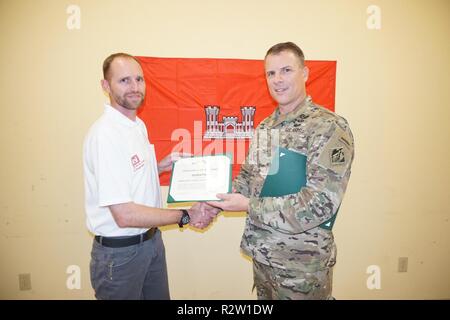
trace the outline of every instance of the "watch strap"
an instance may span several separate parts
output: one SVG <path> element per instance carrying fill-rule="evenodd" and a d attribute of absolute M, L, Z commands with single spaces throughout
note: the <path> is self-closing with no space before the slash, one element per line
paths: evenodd
<path fill-rule="evenodd" d="M 181 209 L 182 213 L 182 215 L 178 224 L 180 228 L 183 228 L 184 225 L 188 223 L 189 223 L 190 219 L 190 217 L 188 211 L 185 209 Z M 185 222 L 186 218 L 187 216 L 187 222 Z"/>

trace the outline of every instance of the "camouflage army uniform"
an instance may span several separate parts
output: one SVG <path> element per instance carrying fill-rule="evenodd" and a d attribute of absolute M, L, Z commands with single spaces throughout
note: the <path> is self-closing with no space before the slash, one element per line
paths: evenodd
<path fill-rule="evenodd" d="M 260 123 L 251 142 L 247 158 L 234 182 L 234 189 L 250 199 L 248 216 L 241 244 L 244 253 L 252 257 L 254 262 L 254 277 L 259 299 L 330 299 L 331 295 L 332 268 L 336 261 L 336 249 L 332 232 L 319 226 L 334 216 L 341 203 L 349 180 L 354 153 L 353 136 L 345 119 L 326 109 L 314 104 L 308 96 L 296 109 L 285 115 L 280 114 L 278 107 L 273 114 Z M 273 155 L 273 146 L 278 146 L 307 155 L 306 184 L 298 193 L 277 197 L 260 197 L 261 190 L 269 170 Z"/>

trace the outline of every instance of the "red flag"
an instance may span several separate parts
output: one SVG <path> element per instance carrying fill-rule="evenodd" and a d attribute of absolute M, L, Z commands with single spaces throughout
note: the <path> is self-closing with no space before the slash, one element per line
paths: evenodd
<path fill-rule="evenodd" d="M 234 154 L 233 178 L 239 171 L 239 166 L 243 161 L 248 147 L 249 139 L 211 139 L 203 138 L 207 129 L 207 119 L 206 106 L 219 106 L 217 119 L 222 130 L 231 132 L 237 128 L 242 131 L 245 125 L 241 108 L 247 106 L 256 108 L 252 119 L 254 128 L 275 110 L 276 102 L 271 98 L 266 84 L 263 60 L 219 59 L 138 57 L 142 66 L 147 87 L 147 93 L 143 105 L 139 110 L 138 115 L 146 124 L 151 142 L 155 145 L 156 154 L 158 161 L 171 152 L 180 151 L 195 154 L 216 154 L 230 152 Z M 336 61 L 305 61 L 310 70 L 309 78 L 306 84 L 307 93 L 311 96 L 314 102 L 334 111 L 335 97 Z M 170 173 L 160 175 L 161 185 L 168 185 Z M 238 117 L 228 118 L 228 122 L 222 117 Z"/>

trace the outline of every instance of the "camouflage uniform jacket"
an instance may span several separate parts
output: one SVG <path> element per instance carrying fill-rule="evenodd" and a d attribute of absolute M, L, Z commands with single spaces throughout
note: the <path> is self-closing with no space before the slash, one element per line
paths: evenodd
<path fill-rule="evenodd" d="M 301 270 L 307 272 L 315 272 L 335 265 L 336 249 L 332 232 L 318 226 L 334 216 L 341 203 L 349 180 L 354 153 L 354 143 L 352 134 L 346 120 L 332 112 L 313 103 L 309 95 L 296 109 L 284 115 L 280 114 L 279 109 L 260 123 L 251 142 L 248 154 L 239 174 L 234 181 L 235 190 L 249 198 L 249 209 L 241 245 L 244 253 L 261 263 L 283 269 Z M 277 197 L 259 197 L 271 163 L 273 150 L 276 145 L 302 154 L 307 157 L 306 172 L 306 185 L 298 193 Z"/>

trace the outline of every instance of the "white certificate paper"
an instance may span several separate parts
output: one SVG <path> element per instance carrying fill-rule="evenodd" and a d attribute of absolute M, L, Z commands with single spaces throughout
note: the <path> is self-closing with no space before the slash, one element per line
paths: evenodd
<path fill-rule="evenodd" d="M 168 203 L 179 202 L 206 201 L 213 200 L 219 200 L 216 196 L 217 193 L 227 193 L 231 191 L 231 158 L 227 155 L 216 155 L 212 156 L 207 156 L 186 158 L 182 158 L 176 161 L 173 166 L 168 198 Z"/>

